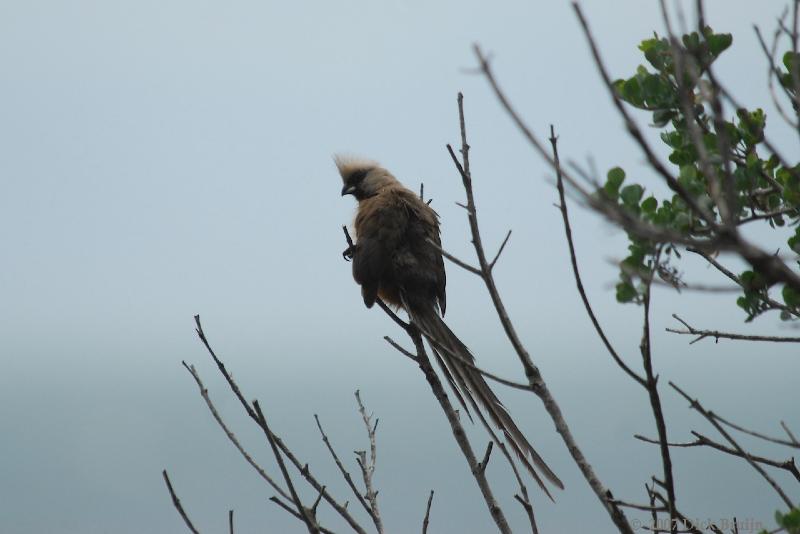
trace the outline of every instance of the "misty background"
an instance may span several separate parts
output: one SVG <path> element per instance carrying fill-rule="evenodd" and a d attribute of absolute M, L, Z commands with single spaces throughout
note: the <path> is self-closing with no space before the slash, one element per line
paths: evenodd
<path fill-rule="evenodd" d="M 380 418 L 376 479 L 384 521 L 391 532 L 418 532 L 429 490 L 436 489 L 430 529 L 436 533 L 490 532 L 495 529 L 435 400 L 418 369 L 383 341 L 384 334 L 409 344 L 379 309 L 367 310 L 340 252 L 346 247 L 341 228 L 355 212 L 352 198 L 342 198 L 332 155 L 341 151 L 378 160 L 414 190 L 421 183 L 442 218 L 443 246 L 461 259 L 473 259 L 460 180 L 444 147 L 458 141 L 456 93 L 463 90 L 478 211 L 488 254 L 514 229 L 495 275 L 512 319 L 599 476 L 621 499 L 644 501 L 644 482 L 662 471 L 657 448 L 632 439 L 634 433 L 656 435 L 646 394 L 617 368 L 594 333 L 575 289 L 550 170 L 527 146 L 474 68 L 473 42 L 490 52 L 497 77 L 533 129 L 543 138 L 554 123 L 562 156 L 604 173 L 616 164 L 656 191 L 662 191 L 610 104 L 568 2 L 458 2 L 56 1 L 0 1 L 0 533 L 169 533 L 185 531 L 160 477 L 166 467 L 188 513 L 203 532 L 224 532 L 229 508 L 235 510 L 237 532 L 300 532 L 303 525 L 267 500 L 272 494 L 217 428 L 180 360 L 196 365 L 229 424 L 261 463 L 277 474 L 267 445 L 244 416 L 194 333 L 193 314 L 200 314 L 209 339 L 248 397 L 260 399 L 274 429 L 335 493 L 352 501 L 317 433 L 312 414 L 318 413 L 340 455 L 357 470 L 351 451 L 368 446 L 352 392 L 359 388 L 367 407 Z M 733 294 L 697 295 L 656 289 L 653 299 L 653 351 L 671 440 L 689 440 L 691 428 L 715 435 L 665 384 L 671 379 L 723 416 L 767 433 L 780 434 L 779 419 L 800 431 L 797 347 L 707 340 L 689 347 L 688 339 L 663 332 L 676 312 L 696 327 L 787 335 L 774 313 L 746 326 Z M 744 461 L 700 448 L 673 452 L 679 507 L 692 518 L 753 520 L 769 526 L 781 501 Z M 496 387 L 534 445 L 567 485 L 552 504 L 529 483 L 541 532 L 612 532 L 612 524 L 576 468 L 536 397 Z M 767 109 L 769 135 L 794 155 L 797 140 L 769 106 L 765 63 L 751 27 L 754 23 L 771 32 L 785 2 L 708 1 L 708 20 L 715 30 L 734 33 L 734 44 L 718 63 L 717 74 L 745 104 Z M 601 322 L 625 359 L 638 369 L 641 309 L 614 303 L 615 260 L 624 257 L 626 242 L 621 232 L 572 203 L 573 230 L 585 285 Z M 524 376 L 479 280 L 448 263 L 448 322 L 487 369 L 510 379 Z M 656 1 L 584 2 L 584 8 L 613 77 L 628 77 L 643 60 L 637 44 L 663 28 Z M 511 525 L 526 525 L 508 469 L 496 456 L 488 468 Z M 692 257 L 682 265 L 691 281 L 726 282 Z M 480 428 L 472 428 L 473 447 L 482 452 L 488 439 Z M 758 444 L 757 452 L 785 459 L 788 453 Z M 323 504 L 322 523 L 341 529 Z M 722 258 L 737 273 L 742 265 Z"/>

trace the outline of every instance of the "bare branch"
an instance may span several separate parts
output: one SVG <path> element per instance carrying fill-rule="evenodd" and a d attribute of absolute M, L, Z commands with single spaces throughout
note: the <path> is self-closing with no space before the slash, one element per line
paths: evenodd
<path fill-rule="evenodd" d="M 513 231 L 509 230 L 501 244 L 495 256 L 489 265 L 489 269 L 492 270 L 497 262 L 505 247 Z"/>
<path fill-rule="evenodd" d="M 372 510 L 362 496 L 359 490 L 356 486 L 350 474 L 346 469 L 334 449 L 327 435 L 323 429 L 319 418 L 317 414 L 313 414 L 323 441 L 348 485 L 357 499 L 373 520 L 375 523 L 375 518 Z M 321 491 L 319 495 L 323 495 Z"/>
<path fill-rule="evenodd" d="M 797 439 L 789 428 L 784 421 L 780 421 L 781 426 L 787 434 L 794 445 L 796 445 L 800 448 L 800 441 Z"/>
<path fill-rule="evenodd" d="M 550 137 L 557 178 L 557 188 L 559 196 L 559 209 L 561 213 L 570 255 L 571 264 L 577 288 L 590 319 L 595 329 L 607 350 L 619 367 L 635 381 L 645 387 L 645 380 L 631 369 L 620 357 L 611 344 L 599 323 L 590 304 L 583 285 L 576 257 L 563 183 L 563 179 L 557 145 L 558 139 L 555 135 L 553 125 L 550 125 Z"/>
<path fill-rule="evenodd" d="M 501 533 L 510 534 L 511 531 L 502 509 L 496 500 L 484 473 L 479 470 L 477 460 L 459 418 L 429 360 L 419 330 L 412 328 L 408 331 L 416 348 L 419 367 L 425 376 L 451 427 L 454 437 L 466 460 L 487 505 L 491 516 Z"/>
<path fill-rule="evenodd" d="M 384 336 L 384 339 L 392 346 L 402 354 L 409 358 L 413 361 L 417 362 L 417 357 L 413 354 L 405 349 L 396 342 L 389 336 Z"/>
<path fill-rule="evenodd" d="M 747 457 L 735 449 L 728 447 L 709 438 L 695 431 L 690 432 L 696 437 L 696 441 L 681 443 L 668 443 L 669 447 L 685 448 L 700 447 L 704 446 L 715 449 L 730 455 L 745 458 Z M 800 482 L 800 474 L 793 458 L 783 461 L 779 461 L 747 453 L 753 461 L 788 471 Z M 659 441 L 638 434 L 633 437 L 641 441 L 653 444 L 659 444 Z"/>
<path fill-rule="evenodd" d="M 670 529 L 674 534 L 676 527 L 676 498 L 673 478 L 671 458 L 668 445 L 667 430 L 657 386 L 657 378 L 654 374 L 652 364 L 649 316 L 650 312 L 651 292 L 650 282 L 652 278 L 652 272 L 645 282 L 643 309 L 644 313 L 642 340 L 640 346 L 646 377 L 646 387 L 655 421 L 658 434 L 664 474 L 665 486 L 667 493 L 667 505 L 670 517 Z M 661 252 L 660 248 L 654 259 L 654 265 L 658 264 Z"/>
<path fill-rule="evenodd" d="M 172 485 L 166 470 L 162 470 L 162 474 L 171 497 L 174 506 L 180 515 L 189 530 L 194 534 L 199 534 L 199 531 L 194 526 L 190 519 L 183 508 L 180 501 L 175 492 Z"/>
<path fill-rule="evenodd" d="M 229 429 L 214 405 L 207 390 L 193 365 L 189 366 L 183 361 L 182 364 L 189 372 L 196 382 L 202 397 L 214 418 L 223 430 L 226 435 L 245 459 L 268 484 L 284 498 L 288 500 L 291 498 L 281 486 L 270 477 L 262 467 L 255 462 L 255 461 L 240 443 L 233 432 Z"/>
<path fill-rule="evenodd" d="M 444 250 L 444 249 L 431 239 L 427 239 L 427 241 L 432 247 L 436 249 L 446 258 L 458 266 L 466 270 L 471 273 L 479 276 L 482 274 L 481 270 L 461 260 Z"/>
<path fill-rule="evenodd" d="M 294 487 L 293 483 L 287 469 L 280 451 L 277 446 L 273 435 L 268 425 L 265 417 L 259 405 L 258 401 L 254 401 L 253 406 L 258 417 L 260 425 L 266 436 L 275 458 L 286 483 L 296 508 L 306 525 L 310 534 L 318 534 L 320 531 L 315 519 L 308 509 L 304 506 Z"/>
<path fill-rule="evenodd" d="M 557 403 L 550 392 L 539 370 L 534 364 L 529 354 L 519 338 L 501 299 L 485 254 L 482 243 L 473 193 L 469 162 L 469 146 L 467 142 L 463 103 L 463 95 L 459 93 L 458 98 L 459 120 L 461 132 L 463 166 L 449 146 L 448 148 L 455 165 L 461 176 L 467 198 L 468 216 L 472 240 L 482 273 L 482 278 L 492 299 L 494 306 L 507 337 L 518 356 L 532 389 L 542 400 L 545 407 L 578 467 L 617 527 L 623 534 L 633 534 L 633 530 L 627 520 L 624 513 L 619 507 L 607 502 L 605 496 L 608 491 L 600 481 L 575 440 Z M 492 87 L 497 97 L 528 138 L 548 161 L 553 161 L 543 147 L 514 112 L 505 96 L 494 79 L 487 59 L 476 45 L 475 50 L 481 71 Z"/>
<path fill-rule="evenodd" d="M 691 345 L 707 337 L 714 338 L 716 343 L 722 338 L 735 340 L 739 340 L 783 343 L 781 342 L 796 343 L 800 342 L 800 337 L 789 337 L 739 334 L 735 333 L 728 333 L 714 330 L 696 329 L 690 325 L 676 314 L 671 315 L 686 327 L 686 330 L 680 330 L 669 328 L 664 329 L 668 332 L 685 335 L 693 335 L 698 337 L 690 342 Z"/>
<path fill-rule="evenodd" d="M 287 504 L 283 502 L 276 496 L 273 496 L 268 499 L 272 502 L 276 504 L 283 509 L 296 518 L 302 521 L 303 519 L 301 515 L 293 509 Z M 324 534 L 335 534 L 334 532 L 320 525 L 320 532 Z"/>
<path fill-rule="evenodd" d="M 423 520 L 422 527 L 422 534 L 427 534 L 428 524 L 429 526 L 430 512 L 432 503 L 434 495 L 434 490 L 431 490 L 427 501 L 426 510 Z"/>
<path fill-rule="evenodd" d="M 658 512 L 667 511 L 667 508 L 664 506 L 660 506 L 646 505 L 628 502 L 618 499 L 608 499 L 617 505 L 623 507 L 640 510 L 647 511 L 654 511 Z"/>
<path fill-rule="evenodd" d="M 360 413 L 366 429 L 370 445 L 370 454 L 368 462 L 364 451 L 357 452 L 358 462 L 361 469 L 366 491 L 366 499 L 369 503 L 369 508 L 377 530 L 379 534 L 383 533 L 384 529 L 380 515 L 377 499 L 378 492 L 374 489 L 373 482 L 373 476 L 376 465 L 377 448 L 376 443 L 376 437 L 377 419 L 374 426 L 371 425 L 371 417 L 367 414 L 360 397 L 360 392 L 356 390 L 355 395 Z"/>
<path fill-rule="evenodd" d="M 692 398 L 672 382 L 670 380 L 669 384 L 674 389 L 690 403 L 690 407 L 705 417 L 717 430 L 769 484 L 781 498 L 790 509 L 794 507 L 793 503 L 782 489 L 773 478 L 769 476 L 759 464 L 755 462 L 752 458 L 730 435 L 719 423 L 715 414 L 707 410 L 700 404 L 698 400 Z"/>
<path fill-rule="evenodd" d="M 484 473 L 488 465 L 494 442 L 490 441 L 487 446 L 483 459 L 479 464 L 479 469 Z"/>
<path fill-rule="evenodd" d="M 800 449 L 800 443 L 798 443 L 796 439 L 792 439 L 792 441 L 788 441 L 778 438 L 771 437 L 761 433 L 747 429 L 730 421 L 715 413 L 714 414 L 714 418 L 721 423 L 726 425 L 738 431 L 766 441 L 793 448 L 797 448 Z"/>
<path fill-rule="evenodd" d="M 211 347 L 202 328 L 199 315 L 195 315 L 196 332 L 214 361 L 222 375 L 248 415 L 266 432 L 273 436 L 276 444 L 310 485 L 316 490 L 323 493 L 323 497 L 357 534 L 367 534 L 364 530 L 348 511 L 345 506 L 340 505 L 324 488 L 316 479 L 306 465 L 301 463 L 279 437 L 274 435 L 271 431 L 263 427 L 261 420 L 256 412 L 245 399 L 238 385 L 228 372 L 225 365 L 217 356 Z"/>

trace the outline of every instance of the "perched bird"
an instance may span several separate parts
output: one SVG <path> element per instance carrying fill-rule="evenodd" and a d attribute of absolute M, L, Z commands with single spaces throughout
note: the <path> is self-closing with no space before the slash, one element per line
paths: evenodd
<path fill-rule="evenodd" d="M 373 161 L 336 156 L 335 161 L 343 182 L 342 196 L 353 195 L 359 202 L 354 224 L 356 239 L 354 246 L 344 252 L 352 257 L 353 278 L 360 285 L 364 302 L 369 309 L 379 298 L 388 304 L 406 311 L 411 321 L 425 336 L 444 374 L 462 405 L 469 415 L 468 403 L 492 434 L 481 409 L 504 434 L 511 447 L 543 490 L 550 495 L 540 475 L 563 490 L 563 484 L 533 448 L 514 422 L 509 413 L 476 369 L 468 364 L 475 361 L 474 356 L 442 320 L 446 307 L 446 277 L 441 248 L 438 214 L 415 193 L 405 187 L 388 171 Z"/>

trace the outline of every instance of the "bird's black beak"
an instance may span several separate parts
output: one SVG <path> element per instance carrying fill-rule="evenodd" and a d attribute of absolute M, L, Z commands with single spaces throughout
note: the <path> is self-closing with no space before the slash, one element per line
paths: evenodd
<path fill-rule="evenodd" d="M 344 185 L 341 191 L 341 196 L 344 196 L 350 194 L 354 194 L 355 190 L 355 186 L 351 185 Z"/>

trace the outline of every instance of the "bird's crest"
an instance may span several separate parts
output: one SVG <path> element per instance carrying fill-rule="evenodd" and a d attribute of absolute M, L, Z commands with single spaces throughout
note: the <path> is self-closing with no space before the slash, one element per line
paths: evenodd
<path fill-rule="evenodd" d="M 359 174 L 364 175 L 371 170 L 380 167 L 378 163 L 372 160 L 367 159 L 350 155 L 338 154 L 334 156 L 334 161 L 341 176 L 343 181 L 346 182 L 355 174 Z"/>

